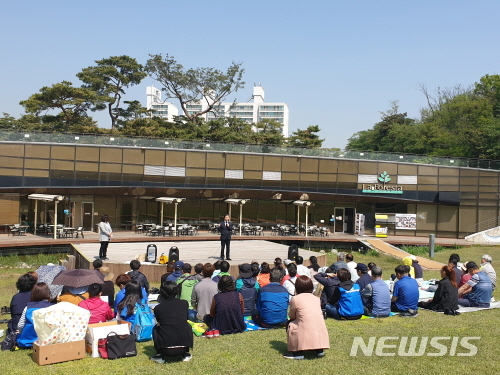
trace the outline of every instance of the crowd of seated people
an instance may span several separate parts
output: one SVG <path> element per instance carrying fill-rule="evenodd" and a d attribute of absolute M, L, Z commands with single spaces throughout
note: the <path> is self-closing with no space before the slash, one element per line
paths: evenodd
<path fill-rule="evenodd" d="M 456 316 L 459 306 L 489 307 L 496 282 L 496 275 L 490 255 L 483 255 L 480 265 L 472 261 L 461 264 L 459 254 L 452 254 L 448 263 L 440 269 L 441 279 L 427 289 L 435 292 L 433 299 L 418 301 L 423 278 L 422 269 L 415 256 L 404 258 L 388 282 L 383 281 L 383 269 L 372 262 L 367 265 L 355 262 L 352 254 L 339 253 L 336 262 L 329 267 L 319 267 L 316 257 L 310 257 L 310 267 L 304 266 L 302 257 L 298 256 L 295 261 L 275 259 L 273 269 L 266 261 L 239 264 L 237 278 L 230 275 L 230 264 L 226 261 L 194 265 L 194 272 L 190 264 L 179 261 L 167 264 L 162 280 L 157 304 L 153 311 L 157 322 L 153 337 L 156 354 L 150 359 L 164 364 L 166 358 L 180 356 L 185 361 L 190 360 L 193 341 L 191 325 L 186 321 L 207 323 L 208 329 L 204 336 L 208 338 L 246 331 L 245 319 L 251 318 L 253 323 L 264 328 L 286 328 L 289 353 L 283 357 L 293 359 L 304 359 L 304 351 L 312 351 L 320 358 L 329 346 L 328 334 L 324 321 L 327 317 L 346 321 L 360 319 L 363 315 L 374 318 L 385 318 L 395 313 L 409 317 L 417 316 L 418 307 Z M 56 302 L 70 302 L 90 311 L 89 324 L 116 319 L 134 323 L 138 306 L 147 302 L 150 285 L 146 276 L 140 272 L 140 262 L 134 261 L 130 263 L 131 272 L 115 277 L 98 259 L 94 264 L 95 269 L 103 279 L 103 284 L 96 283 L 78 288 L 64 287 L 62 293 L 54 300 L 46 283 L 38 283 L 38 276 L 33 272 L 20 276 L 16 284 L 18 291 L 12 298 L 9 331 L 18 332 L 18 346 L 30 347 L 36 339 L 32 318 L 35 309 L 47 307 Z M 114 295 L 114 283 L 120 289 Z"/>

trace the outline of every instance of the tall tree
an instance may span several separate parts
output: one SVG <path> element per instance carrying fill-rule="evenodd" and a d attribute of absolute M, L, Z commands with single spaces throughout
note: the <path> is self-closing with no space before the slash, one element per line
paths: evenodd
<path fill-rule="evenodd" d="M 125 88 L 139 84 L 147 75 L 143 65 L 139 64 L 135 58 L 124 55 L 122 56 L 114 56 L 104 59 L 95 61 L 97 65 L 82 69 L 82 71 L 76 75 L 84 83 L 84 87 L 93 90 L 103 97 L 103 101 L 92 108 L 94 110 L 102 110 L 107 106 L 109 115 L 111 119 L 111 126 L 114 130 L 121 112 L 119 110 L 122 97 L 125 93 Z"/>
<path fill-rule="evenodd" d="M 198 118 L 204 114 L 209 112 L 213 112 L 215 107 L 226 97 L 244 86 L 245 82 L 242 81 L 244 70 L 241 63 L 232 62 L 225 72 L 214 68 L 191 68 L 186 70 L 183 66 L 176 61 L 173 56 L 157 54 L 158 55 L 150 55 L 151 58 L 146 62 L 146 69 L 152 78 L 156 79 L 164 86 L 163 90 L 167 93 L 167 98 L 174 98 L 178 100 L 186 118 L 192 123 L 196 123 Z M 188 105 L 202 104 L 206 105 L 204 109 L 201 107 L 193 107 L 188 109 Z"/>
<path fill-rule="evenodd" d="M 289 137 L 289 145 L 293 147 L 318 148 L 322 146 L 324 139 L 320 139 L 318 134 L 316 134 L 320 132 L 320 129 L 318 125 L 310 125 L 304 130 L 298 129 L 297 131 L 293 132 L 291 137 Z"/>
<path fill-rule="evenodd" d="M 55 116 L 65 124 L 64 130 L 68 131 L 70 126 L 80 121 L 82 117 L 87 117 L 87 111 L 89 108 L 102 100 L 94 91 L 87 88 L 78 87 L 74 87 L 71 82 L 65 81 L 55 84 L 49 87 L 42 87 L 39 93 L 33 94 L 26 100 L 20 102 L 28 114 L 35 114 L 37 116 L 43 112 L 54 110 L 61 110 Z"/>
<path fill-rule="evenodd" d="M 255 133 L 255 137 L 256 143 L 262 144 L 273 145 L 282 145 L 285 138 L 283 134 L 283 124 L 278 121 L 271 119 L 264 119 L 255 124 L 257 132 Z"/>

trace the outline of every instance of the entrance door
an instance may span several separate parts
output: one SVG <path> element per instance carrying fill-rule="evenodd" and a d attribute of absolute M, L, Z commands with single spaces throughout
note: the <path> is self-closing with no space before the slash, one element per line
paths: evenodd
<path fill-rule="evenodd" d="M 356 211 L 355 208 L 335 208 L 335 232 L 342 233 L 354 233 L 354 229 L 355 215 Z"/>
<path fill-rule="evenodd" d="M 355 212 L 356 214 L 355 208 L 345 208 L 344 213 L 345 211 L 344 230 L 347 233 L 354 233 L 355 225 Z"/>
<path fill-rule="evenodd" d="M 334 213 L 335 211 L 335 217 L 334 232 L 339 233 L 343 233 L 344 231 L 344 208 L 335 208 Z"/>
<path fill-rule="evenodd" d="M 93 229 L 94 209 L 93 208 L 94 204 L 92 202 L 90 203 L 82 203 L 82 221 L 84 230 L 89 231 L 93 231 Z"/>

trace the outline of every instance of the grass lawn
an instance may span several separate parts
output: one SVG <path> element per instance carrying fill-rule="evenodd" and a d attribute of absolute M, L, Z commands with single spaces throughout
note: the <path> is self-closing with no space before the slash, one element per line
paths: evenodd
<path fill-rule="evenodd" d="M 280 357 L 286 350 L 286 333 L 284 329 L 261 331 L 225 336 L 214 339 L 196 338 L 192 361 L 187 363 L 175 361 L 162 365 L 151 362 L 148 358 L 155 353 L 152 342 L 138 343 L 138 357 L 110 361 L 88 357 L 80 361 L 68 362 L 47 366 L 38 366 L 31 360 L 31 351 L 0 352 L 0 360 L 3 374 L 199 374 L 298 374 L 309 373 L 328 374 L 332 373 L 353 374 L 365 373 L 372 374 L 426 374 L 470 373 L 479 369 L 492 374 L 500 374 L 500 358 L 498 351 L 500 332 L 500 308 L 457 316 L 447 316 L 422 310 L 416 318 L 393 317 L 384 319 L 367 319 L 355 321 L 335 321 L 329 318 L 326 322 L 329 332 L 331 349 L 326 351 L 326 357 L 316 358 L 309 353 L 304 361 L 292 361 Z M 366 356 L 359 351 L 356 356 L 349 356 L 354 337 L 363 337 L 366 343 L 371 336 L 378 338 L 386 336 L 397 337 L 451 337 L 440 344 L 450 343 L 453 337 L 475 336 L 481 339 L 469 342 L 477 347 L 477 353 L 474 357 L 450 356 L 448 347 L 446 356 L 427 356 L 438 350 L 428 346 L 424 354 L 418 357 L 386 356 Z M 445 263 L 451 253 L 458 252 L 464 261 L 471 260 L 479 262 L 481 255 L 488 253 L 496 260 L 500 260 L 500 247 L 470 247 L 461 249 L 447 250 L 435 254 L 435 260 Z M 11 296 L 16 292 L 14 284 L 18 276 L 27 270 L 11 268 L 0 270 L 0 306 L 9 304 Z M 365 263 L 372 261 L 384 268 L 386 278 L 400 262 L 395 259 L 385 256 L 355 254 L 355 261 Z M 439 276 L 437 271 L 426 271 L 424 275 L 426 279 Z M 456 354 L 469 352 L 459 346 Z M 397 349 L 386 349 L 385 352 L 397 352 Z M 329 264 L 335 260 L 329 254 Z M 0 267 L 6 261 L 0 257 Z M 494 298 L 500 299 L 498 289 Z M 0 329 L 6 329 L 6 324 L 1 324 Z M 386 344 L 396 344 L 395 340 Z M 26 263 L 35 264 L 35 260 Z"/>

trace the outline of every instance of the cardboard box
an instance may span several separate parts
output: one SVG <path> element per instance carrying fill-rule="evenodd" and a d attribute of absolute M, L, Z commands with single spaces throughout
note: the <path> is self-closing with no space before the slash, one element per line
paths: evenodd
<path fill-rule="evenodd" d="M 85 340 L 79 340 L 79 341 L 40 346 L 36 344 L 33 345 L 33 360 L 39 365 L 45 365 L 63 362 L 85 358 L 86 357 L 85 344 Z"/>
<path fill-rule="evenodd" d="M 117 334 L 130 334 L 130 330 L 131 324 L 125 321 L 110 321 L 110 322 L 91 324 L 89 324 L 87 330 L 85 338 L 86 348 L 87 353 L 91 353 L 91 357 L 100 357 L 98 349 L 98 340 L 102 338 L 106 338 L 110 332 L 114 332 Z"/>

